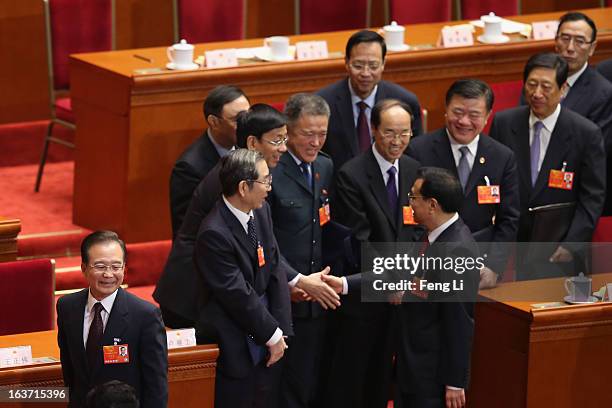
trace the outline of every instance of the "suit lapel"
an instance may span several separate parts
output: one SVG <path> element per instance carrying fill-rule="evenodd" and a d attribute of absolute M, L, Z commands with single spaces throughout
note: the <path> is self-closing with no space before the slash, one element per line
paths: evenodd
<path fill-rule="evenodd" d="M 255 259 L 255 252 L 245 231 L 243 227 L 238 220 L 230 211 L 227 207 L 224 202 L 218 202 L 220 212 L 226 224 L 232 233 L 235 238 L 252 259 Z"/>
<path fill-rule="evenodd" d="M 437 163 L 439 163 L 438 167 L 446 168 L 452 171 L 454 175 L 458 177 L 457 168 L 451 149 L 450 142 L 446 133 L 446 129 L 442 128 L 434 134 L 432 136 L 434 137 L 434 141 L 432 144 L 433 153 L 436 158 Z"/>
<path fill-rule="evenodd" d="M 81 372 L 89 373 L 85 346 L 83 341 L 84 319 L 84 314 L 89 292 L 88 289 L 84 289 L 79 293 L 79 297 L 76 303 L 69 312 L 70 316 L 66 321 L 70 326 L 70 330 L 69 335 L 73 338 L 68 344 L 77 344 L 78 346 L 76 352 L 78 356 L 76 360 L 82 363 Z"/>
<path fill-rule="evenodd" d="M 308 186 L 306 178 L 302 172 L 302 171 L 293 158 L 290 153 L 286 153 L 282 155 L 280 160 L 283 164 L 283 171 L 287 176 L 293 180 L 306 191 L 311 194 L 313 194 L 312 190 L 310 186 Z M 315 178 L 315 174 L 314 167 L 311 167 L 312 177 Z"/>
<path fill-rule="evenodd" d="M 591 95 L 589 92 L 585 92 L 585 90 L 589 89 L 590 84 L 591 74 L 590 67 L 586 67 L 588 68 L 583 72 L 570 89 L 568 93 L 561 103 L 563 107 L 576 111 L 580 112 L 583 110 L 579 108 L 583 105 L 583 99 Z M 587 102 L 587 106 L 589 105 Z"/>
<path fill-rule="evenodd" d="M 342 125 L 342 128 L 348 131 L 345 135 L 344 145 L 352 152 L 351 156 L 353 157 L 359 154 L 359 148 L 357 138 L 353 109 L 350 92 L 348 85 L 348 79 L 346 79 L 342 87 L 342 92 L 339 92 L 336 96 L 336 104 L 340 117 Z M 335 135 L 331 135 L 331 137 L 338 137 Z"/>
<path fill-rule="evenodd" d="M 395 216 L 391 212 L 390 205 L 389 205 L 386 186 L 379 166 L 375 158 L 371 148 L 367 153 L 368 157 L 366 164 L 366 173 L 369 179 L 369 183 L 372 193 L 388 220 L 394 231 L 396 230 L 396 225 L 397 221 Z"/>
<path fill-rule="evenodd" d="M 475 157 L 465 191 L 465 197 L 477 186 L 479 182 L 484 182 L 485 171 L 485 167 L 487 160 L 489 156 L 489 146 L 486 140 L 484 140 L 485 137 L 482 133 L 479 140 Z M 484 160 L 480 160 L 482 157 Z"/>
<path fill-rule="evenodd" d="M 516 149 L 512 149 L 515 151 L 521 182 L 525 184 L 526 191 L 531 192 L 532 188 L 531 181 L 531 166 L 530 161 L 529 130 L 529 109 L 526 105 L 517 117 L 517 120 L 513 122 L 511 130 L 513 135 L 512 138 L 516 144 Z"/>
<path fill-rule="evenodd" d="M 403 207 L 410 205 L 408 196 L 411 190 L 413 180 L 410 180 L 410 169 L 406 159 L 403 154 L 399 161 L 399 178 L 398 176 L 399 193 L 397 221 L 396 224 L 398 230 L 403 226 Z"/>

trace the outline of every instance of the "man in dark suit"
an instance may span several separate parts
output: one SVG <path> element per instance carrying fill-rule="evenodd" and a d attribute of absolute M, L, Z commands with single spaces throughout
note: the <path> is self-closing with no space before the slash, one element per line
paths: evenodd
<path fill-rule="evenodd" d="M 119 288 L 123 280 L 126 263 L 125 245 L 113 231 L 96 231 L 85 238 L 81 244 L 82 270 L 89 284 L 89 288 L 60 298 L 57 304 L 58 328 L 58 340 L 64 383 L 69 389 L 71 407 L 84 407 L 87 393 L 95 386 L 113 380 L 118 380 L 133 386 L 142 408 L 167 407 L 167 350 L 166 335 L 160 312 L 155 306 Z"/>
<path fill-rule="evenodd" d="M 408 155 L 416 159 L 424 166 L 435 166 L 448 169 L 460 179 L 465 198 L 458 214 L 470 229 L 478 242 L 515 242 L 518 227 L 519 211 L 519 198 L 518 175 L 514 153 L 507 147 L 482 133 L 489 117 L 494 101 L 493 92 L 487 84 L 479 80 L 468 79 L 455 81 L 448 90 L 446 96 L 446 126 L 411 142 L 407 150 Z M 494 245 L 490 249 L 485 267 L 481 271 L 481 287 L 494 287 L 506 268 L 508 248 Z M 496 189 L 496 196 L 490 193 Z"/>
<path fill-rule="evenodd" d="M 477 294 L 478 280 L 478 269 L 465 267 L 461 274 L 457 268 L 446 270 L 420 268 L 402 295 L 398 321 L 399 331 L 396 359 L 397 369 L 397 386 L 394 406 L 401 408 L 420 407 L 418 408 L 465 407 L 465 390 L 469 383 L 469 368 L 474 324 L 473 315 L 473 302 Z M 447 169 L 431 167 L 423 167 L 418 170 L 410 195 L 410 201 L 415 221 L 425 227 L 428 231 L 419 252 L 419 258 L 426 259 L 440 258 L 458 260 L 473 259 L 475 264 L 483 261 L 470 231 L 457 214 L 463 200 L 462 188 L 456 177 Z M 347 294 L 361 291 L 363 274 L 355 274 L 339 278 L 329 275 L 321 278 L 340 293 Z M 463 288 L 449 286 L 449 291 L 421 286 L 421 282 L 436 284 L 462 282 Z"/>
<path fill-rule="evenodd" d="M 249 102 L 243 91 L 235 86 L 222 85 L 213 89 L 206 98 L 203 108 L 206 121 L 209 127 L 204 133 L 185 150 L 177 160 L 172 170 L 170 181 L 170 202 L 173 238 L 175 237 L 182 224 L 184 216 L 189 204 L 194 190 L 200 182 L 215 165 L 219 159 L 233 149 L 236 142 L 236 119 L 239 112 L 249 109 Z"/>
<path fill-rule="evenodd" d="M 521 208 L 518 235 L 518 241 L 530 242 L 533 223 L 529 208 L 559 203 L 575 203 L 575 210 L 570 218 L 558 221 L 568 226 L 560 243 L 549 258 L 551 263 L 572 262 L 576 254 L 572 249 L 571 243 L 591 241 L 594 229 L 601 214 L 605 197 L 605 153 L 600 129 L 591 121 L 560 105 L 563 84 L 567 81 L 568 63 L 557 54 L 545 53 L 532 56 L 526 64 L 523 75 L 525 98 L 528 105 L 496 113 L 491 129 L 491 136 L 513 150 L 517 159 L 519 175 L 520 203 Z M 519 278 L 523 279 L 555 275 L 549 268 L 522 268 L 518 265 Z M 549 240 L 538 237 L 542 241 Z"/>
<path fill-rule="evenodd" d="M 288 276 L 289 284 L 294 288 L 302 280 L 316 281 L 323 285 L 319 275 L 329 272 L 329 268 L 322 269 L 322 231 L 330 219 L 329 204 L 329 194 L 333 171 L 332 161 L 320 152 L 326 137 L 329 113 L 329 107 L 323 98 L 313 94 L 295 94 L 285 104 L 285 113 L 288 119 L 288 152 L 283 155 L 273 172 L 274 188 L 268 197 L 274 222 L 274 232 L 280 246 L 280 251 L 294 270 Z M 292 312 L 295 335 L 290 342 L 291 348 L 284 363 L 279 406 L 285 407 L 308 407 L 316 397 L 319 361 L 323 346 L 326 322 L 322 307 L 318 303 L 306 302 L 304 296 L 292 289 Z M 324 285 L 330 297 L 335 294 L 333 290 Z M 335 300 L 330 306 L 334 308 L 339 302 Z"/>
<path fill-rule="evenodd" d="M 371 109 L 379 101 L 390 98 L 401 100 L 410 106 L 414 117 L 412 128 L 413 135 L 418 135 L 422 133 L 421 113 L 419 104 L 416 96 L 400 86 L 393 83 L 381 80 L 385 62 L 386 46 L 383 37 L 373 31 L 363 30 L 352 35 L 346 44 L 345 60 L 348 77 L 319 90 L 318 94 L 326 100 L 330 107 L 331 112 L 328 129 L 328 137 L 322 150 L 329 154 L 334 162 L 334 166 L 339 170 L 345 162 L 363 152 L 367 151 L 372 143 L 370 124 Z"/>
<path fill-rule="evenodd" d="M 414 183 L 419 162 L 403 154 L 412 134 L 411 125 L 412 112 L 410 107 L 403 102 L 391 99 L 378 102 L 372 110 L 372 128 L 375 142 L 370 149 L 347 162 L 338 173 L 336 184 L 336 201 L 333 208 L 337 221 L 351 228 L 352 232 L 360 242 L 410 242 L 416 239 L 416 224 L 410 219 L 408 197 L 410 187 Z M 389 399 L 388 393 L 391 379 L 395 312 L 389 304 L 379 303 L 363 304 L 359 296 L 350 296 L 344 300 L 337 314 L 338 331 L 336 335 L 338 346 L 334 354 L 331 368 L 328 395 L 329 407 L 386 407 Z"/>
<path fill-rule="evenodd" d="M 275 390 L 279 380 L 280 370 L 276 363 L 282 358 L 287 347 L 283 336 L 292 335 L 289 295 L 286 274 L 282 267 L 278 245 L 274 236 L 270 211 L 265 199 L 271 188 L 272 178 L 264 158 L 259 152 L 239 148 L 221 159 L 220 179 L 222 184 L 222 196 L 201 225 L 197 239 L 194 257 L 204 291 L 196 330 L 199 339 L 218 343 L 220 349 L 215 386 L 215 408 L 252 407 L 268 407 L 275 396 Z"/>

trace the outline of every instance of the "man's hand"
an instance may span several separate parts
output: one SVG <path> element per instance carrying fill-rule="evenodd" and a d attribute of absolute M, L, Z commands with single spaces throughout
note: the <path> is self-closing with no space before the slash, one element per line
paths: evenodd
<path fill-rule="evenodd" d="M 479 289 L 492 288 L 496 286 L 498 277 L 496 273 L 488 267 L 484 266 L 480 271 L 480 278 Z"/>
<path fill-rule="evenodd" d="M 397 306 L 402 304 L 402 299 L 405 293 L 405 291 L 399 291 L 391 293 L 388 297 L 390 305 L 394 305 Z"/>
<path fill-rule="evenodd" d="M 268 347 L 270 355 L 266 365 L 269 367 L 279 361 L 283 356 L 285 351 L 288 347 L 285 341 L 284 337 L 281 337 L 279 341 L 273 345 Z"/>
<path fill-rule="evenodd" d="M 338 294 L 342 293 L 343 287 L 342 279 L 338 277 L 332 275 L 324 274 L 325 275 L 321 275 L 321 280 L 327 284 L 334 292 Z"/>
<path fill-rule="evenodd" d="M 465 394 L 464 389 L 457 390 L 446 388 L 446 393 L 445 397 L 446 403 L 446 408 L 461 408 L 465 406 Z"/>
<path fill-rule="evenodd" d="M 340 300 L 338 294 L 322 280 L 322 277 L 327 276 L 331 268 L 327 267 L 319 272 L 308 275 L 302 275 L 295 286 L 304 291 L 316 301 L 325 309 L 336 309 L 340 304 Z"/>
<path fill-rule="evenodd" d="M 549 261 L 552 262 L 570 262 L 573 260 L 573 256 L 570 251 L 564 248 L 563 246 L 559 245 L 556 250 L 550 258 Z"/>
<path fill-rule="evenodd" d="M 312 297 L 311 297 L 303 290 L 296 287 L 292 287 L 291 286 L 290 291 L 291 302 L 296 303 L 298 303 L 304 301 L 308 301 L 312 300 Z"/>

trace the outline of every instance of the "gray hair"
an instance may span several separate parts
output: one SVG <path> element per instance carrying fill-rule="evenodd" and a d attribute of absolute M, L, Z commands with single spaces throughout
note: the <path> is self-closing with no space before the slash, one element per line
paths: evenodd
<path fill-rule="evenodd" d="M 257 170 L 257 163 L 264 160 L 264 156 L 259 152 L 254 150 L 240 149 L 236 149 L 220 159 L 221 166 L 219 176 L 221 183 L 223 195 L 227 197 L 233 196 L 238 190 L 238 186 L 241 181 L 246 181 L 251 189 L 254 180 L 258 180 L 259 176 Z"/>
<path fill-rule="evenodd" d="M 288 124 L 290 125 L 294 123 L 299 119 L 301 115 L 318 116 L 323 116 L 330 117 L 330 108 L 326 101 L 319 95 L 307 93 L 299 93 L 291 96 L 286 103 L 284 112 L 288 119 Z"/>

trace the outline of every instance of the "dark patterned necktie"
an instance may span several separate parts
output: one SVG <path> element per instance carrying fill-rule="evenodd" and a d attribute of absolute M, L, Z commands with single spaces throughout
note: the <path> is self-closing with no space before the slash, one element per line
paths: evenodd
<path fill-rule="evenodd" d="M 255 221 L 253 216 L 252 215 L 247 223 L 248 235 L 248 237 L 250 242 L 254 250 L 256 250 L 258 245 L 258 241 L 257 236 L 255 225 Z"/>
<path fill-rule="evenodd" d="M 466 187 L 470 172 L 467 154 L 469 151 L 468 147 L 462 146 L 459 150 L 461 155 L 457 169 L 458 173 L 459 180 L 461 184 L 463 191 L 465 192 Z"/>
<path fill-rule="evenodd" d="M 93 305 L 92 312 L 94 317 L 90 326 L 86 344 L 86 353 L 90 370 L 94 367 L 100 351 L 100 345 L 103 334 L 103 322 L 101 314 L 102 307 L 102 303 L 98 302 Z"/>
<path fill-rule="evenodd" d="M 540 146 L 541 132 L 544 125 L 542 121 L 538 121 L 534 123 L 533 130 L 534 135 L 530 149 L 531 180 L 533 186 L 534 186 L 538 177 L 539 171 L 538 167 L 539 163 L 540 155 Z"/>
<path fill-rule="evenodd" d="M 365 112 L 367 107 L 367 103 L 361 101 L 357 104 L 359 108 L 359 113 L 357 123 L 357 130 L 359 146 L 361 153 L 369 149 L 371 145 L 371 137 L 367 117 Z"/>
<path fill-rule="evenodd" d="M 387 173 L 388 173 L 389 177 L 386 186 L 389 203 L 392 214 L 396 215 L 397 209 L 397 205 L 398 197 L 396 185 L 395 180 L 395 176 L 397 169 L 393 166 L 388 169 Z"/>

